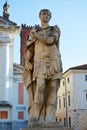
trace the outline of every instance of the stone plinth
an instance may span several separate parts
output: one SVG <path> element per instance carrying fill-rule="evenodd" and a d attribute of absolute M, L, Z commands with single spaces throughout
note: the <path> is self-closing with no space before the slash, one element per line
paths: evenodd
<path fill-rule="evenodd" d="M 20 130 L 74 130 L 71 128 L 69 128 L 61 126 L 58 122 L 53 122 L 51 123 L 38 123 L 30 124 L 29 128 L 20 128 Z"/>
<path fill-rule="evenodd" d="M 57 127 L 53 128 L 55 127 L 49 128 L 43 128 L 39 127 L 41 128 L 35 127 L 37 128 L 22 128 L 19 130 L 74 130 L 72 128 L 68 128 L 64 127 L 64 128 Z"/>

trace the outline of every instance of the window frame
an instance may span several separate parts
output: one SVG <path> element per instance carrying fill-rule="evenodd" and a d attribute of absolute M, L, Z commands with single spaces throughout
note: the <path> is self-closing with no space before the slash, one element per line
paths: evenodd
<path fill-rule="evenodd" d="M 59 98 L 59 109 L 61 109 L 61 98 Z"/>
<path fill-rule="evenodd" d="M 85 75 L 85 81 L 87 81 L 87 75 Z"/>
<path fill-rule="evenodd" d="M 63 98 L 63 106 L 65 109 L 66 105 L 66 101 L 64 96 Z"/>
<path fill-rule="evenodd" d="M 1 108 L 0 113 L 0 120 L 8 120 L 9 118 L 9 114 L 8 110 L 2 110 Z M 2 117 L 2 116 L 4 112 L 7 112 L 6 118 Z"/>
<path fill-rule="evenodd" d="M 24 86 L 22 82 L 18 82 L 18 105 L 23 105 L 24 103 Z"/>
<path fill-rule="evenodd" d="M 68 95 L 68 106 L 71 106 L 71 97 L 72 96 Z"/>
<path fill-rule="evenodd" d="M 70 78 L 68 76 L 67 81 L 67 83 L 70 83 Z"/>
<path fill-rule="evenodd" d="M 86 102 L 87 100 L 87 92 L 86 94 Z"/>
<path fill-rule="evenodd" d="M 69 119 L 69 127 L 71 127 L 71 118 L 70 115 L 68 121 Z"/>
<path fill-rule="evenodd" d="M 17 115 L 18 113 L 18 118 L 17 116 L 18 120 L 24 120 L 24 115 L 24 111 L 18 111 Z M 23 115 L 19 115 L 22 114 L 23 114 Z"/>

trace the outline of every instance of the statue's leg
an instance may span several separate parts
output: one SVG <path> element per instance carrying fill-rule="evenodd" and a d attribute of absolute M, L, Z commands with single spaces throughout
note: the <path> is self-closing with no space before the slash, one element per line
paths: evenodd
<path fill-rule="evenodd" d="M 33 88 L 32 84 L 28 86 L 30 87 L 27 88 L 28 98 L 28 113 L 30 113 L 31 108 L 33 105 L 34 97 Z"/>
<path fill-rule="evenodd" d="M 51 80 L 50 82 L 49 80 L 48 89 L 48 94 L 46 104 L 46 115 L 45 120 L 48 121 L 53 121 L 54 119 L 56 109 L 57 101 L 57 90 L 59 89 L 57 89 L 59 86 L 59 84 L 58 80 Z"/>
<path fill-rule="evenodd" d="M 41 110 L 40 115 L 40 120 L 39 118 L 40 122 L 44 122 L 45 120 L 45 115 L 46 111 L 45 102 L 44 103 Z"/>
<path fill-rule="evenodd" d="M 36 83 L 37 84 L 36 87 L 36 91 L 34 97 L 34 103 L 31 109 L 30 116 L 31 114 L 31 118 L 30 121 L 33 122 L 38 121 L 40 116 L 41 109 L 44 101 L 44 94 L 45 84 L 45 80 L 43 79 L 37 78 Z"/>

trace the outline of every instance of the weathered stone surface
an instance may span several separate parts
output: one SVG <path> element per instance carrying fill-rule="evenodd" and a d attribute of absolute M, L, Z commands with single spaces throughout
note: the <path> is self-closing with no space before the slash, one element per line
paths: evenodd
<path fill-rule="evenodd" d="M 41 128 L 39 127 L 44 128 L 48 128 L 55 127 L 53 128 L 58 127 L 63 127 L 60 123 L 56 122 L 42 122 L 34 123 L 35 122 L 29 124 L 29 128 L 37 128 L 35 127 Z"/>
<path fill-rule="evenodd" d="M 47 123 L 48 121 L 50 122 L 54 120 L 55 113 L 56 111 L 57 101 L 57 91 L 60 86 L 60 80 L 62 76 L 62 68 L 61 55 L 59 50 L 59 46 L 60 30 L 58 26 L 57 25 L 53 26 L 49 26 L 49 22 L 51 18 L 51 12 L 47 9 L 42 9 L 39 14 L 39 17 L 41 21 L 41 27 L 35 28 L 34 27 L 31 31 L 30 29 L 29 37 L 28 41 L 26 43 L 26 52 L 25 59 L 23 64 L 24 66 L 24 70 L 23 81 L 28 93 L 29 101 L 28 111 L 29 113 L 29 121 L 33 123 L 38 121 L 42 122 L 46 121 Z"/>
<path fill-rule="evenodd" d="M 28 128 L 22 128 L 19 130 L 73 130 L 73 128 L 70 128 L 64 127 L 60 124 L 57 122 L 47 122 L 49 123 L 45 122 L 47 123 L 43 123 L 39 122 L 41 123 L 36 123 L 30 124 L 30 127 Z"/>
<path fill-rule="evenodd" d="M 68 128 L 64 127 L 65 128 L 57 127 L 45 128 L 43 128 L 39 127 L 40 128 L 37 127 L 35 128 L 22 128 L 19 130 L 74 130 L 72 128 Z"/>

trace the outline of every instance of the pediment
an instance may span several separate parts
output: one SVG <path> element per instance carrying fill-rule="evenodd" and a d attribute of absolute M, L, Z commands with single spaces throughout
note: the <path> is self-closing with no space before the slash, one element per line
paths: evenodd
<path fill-rule="evenodd" d="M 13 65 L 13 73 L 16 74 L 23 74 L 23 66 L 20 65 L 15 63 Z"/>
<path fill-rule="evenodd" d="M 4 18 L 0 16 L 0 26 L 16 26 L 17 24 L 11 21 Z"/>

